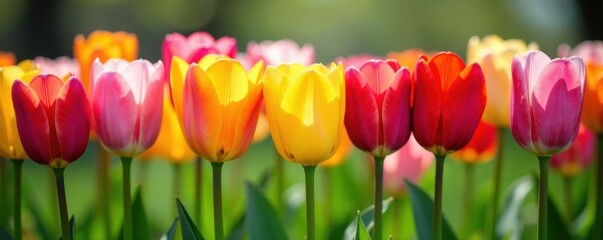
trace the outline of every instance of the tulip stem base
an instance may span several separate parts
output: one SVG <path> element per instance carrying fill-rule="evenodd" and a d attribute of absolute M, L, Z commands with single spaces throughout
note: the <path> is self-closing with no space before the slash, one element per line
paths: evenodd
<path fill-rule="evenodd" d="M 14 226 L 14 240 L 22 240 L 22 229 L 21 222 L 22 224 L 21 215 L 21 182 L 22 176 L 21 178 L 22 171 L 23 159 L 16 159 L 12 160 L 14 168 Z"/>
<path fill-rule="evenodd" d="M 374 208 L 374 219 L 373 240 L 382 240 L 382 214 L 383 184 L 383 171 L 384 157 L 374 157 L 374 161 L 375 165 L 374 169 L 375 173 L 375 185 Z"/>
<path fill-rule="evenodd" d="M 537 238 L 540 240 L 547 240 L 547 212 L 548 190 L 548 172 L 549 164 L 551 157 L 545 156 L 538 156 L 539 161 L 540 175 L 539 179 L 538 200 L 538 233 Z"/>
<path fill-rule="evenodd" d="M 303 166 L 305 175 L 306 195 L 306 200 L 307 234 L 307 240 L 315 240 L 315 208 L 314 185 L 314 173 L 317 165 L 311 165 L 309 166 Z"/>
<path fill-rule="evenodd" d="M 496 229 L 498 213 L 497 209 L 500 192 L 500 188 L 503 164 L 503 157 L 505 142 L 505 138 L 506 128 L 498 128 L 498 150 L 495 157 L 494 161 L 495 167 L 494 165 L 493 179 L 492 196 L 490 204 L 488 211 L 488 217 L 486 221 L 486 229 L 485 233 L 491 238 L 486 239 L 497 239 L 496 234 Z"/>
<path fill-rule="evenodd" d="M 223 162 L 212 162 L 213 184 L 213 193 L 214 215 L 214 226 L 215 232 L 214 230 L 215 238 L 213 239 L 220 240 L 224 239 L 223 235 L 222 200 L 221 177 Z"/>
<path fill-rule="evenodd" d="M 194 191 L 195 203 L 195 210 L 194 208 L 195 214 L 195 218 L 197 221 L 197 226 L 202 227 L 202 217 L 201 213 L 202 205 L 202 195 L 203 187 L 202 183 L 203 173 L 203 160 L 201 157 L 197 156 L 195 160 L 195 187 Z"/>
<path fill-rule="evenodd" d="M 469 237 L 471 234 L 471 225 L 470 223 L 472 218 L 473 202 L 473 187 L 475 168 L 474 164 L 465 164 L 464 192 L 463 197 L 462 195 L 463 201 L 463 213 L 462 220 L 463 218 L 462 225 L 463 223 L 462 231 L 464 232 L 464 236 Z"/>
<path fill-rule="evenodd" d="M 54 170 L 55 177 L 56 183 L 56 187 L 58 199 L 60 216 L 61 227 L 62 233 L 62 240 L 72 240 L 72 234 L 70 228 L 69 222 L 69 218 L 67 206 L 65 189 L 64 178 L 64 168 L 58 168 Z"/>
<path fill-rule="evenodd" d="M 123 176 L 123 205 L 124 213 L 123 228 L 124 240 L 132 240 L 133 238 L 132 220 L 131 201 L 131 169 L 132 157 L 122 157 L 121 160 L 122 164 Z"/>
<path fill-rule="evenodd" d="M 435 193 L 434 205 L 433 226 L 433 239 L 438 240 L 442 240 L 442 189 L 443 181 L 444 161 L 447 155 L 436 155 L 436 170 Z"/>

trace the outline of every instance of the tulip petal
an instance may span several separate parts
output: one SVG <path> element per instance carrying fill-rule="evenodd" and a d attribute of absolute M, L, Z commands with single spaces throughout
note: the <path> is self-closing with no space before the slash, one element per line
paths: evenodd
<path fill-rule="evenodd" d="M 463 61 L 460 57 L 453 53 L 449 52 L 442 52 L 433 57 L 429 62 L 429 67 L 432 71 L 433 75 L 439 82 L 441 89 L 445 91 L 450 88 L 462 70 L 465 69 L 465 65 Z"/>
<path fill-rule="evenodd" d="M 183 117 L 183 94 L 185 78 L 190 65 L 182 59 L 178 57 L 173 57 L 170 70 L 170 82 L 172 101 L 179 120 L 181 126 L 183 125 L 182 121 Z"/>
<path fill-rule="evenodd" d="M 130 156 L 133 142 L 138 110 L 133 93 L 125 78 L 120 73 L 109 71 L 101 74 L 98 78 L 92 96 L 92 113 L 95 130 L 103 144 L 109 149 L 113 150 L 120 155 Z"/>
<path fill-rule="evenodd" d="M 376 148 L 379 144 L 378 140 L 379 136 L 379 112 L 374 93 L 362 74 L 355 67 L 350 67 L 346 72 L 346 109 L 344 121 L 348 135 L 355 146 L 364 151 L 370 152 Z"/>
<path fill-rule="evenodd" d="M 515 57 L 512 62 L 512 70 L 513 88 L 511 94 L 510 125 L 512 134 L 519 145 L 531 152 L 535 152 L 534 144 L 532 140 L 532 122 L 530 106 L 529 82 L 521 61 L 518 57 Z"/>
<path fill-rule="evenodd" d="M 119 73 L 125 78 L 133 92 L 135 100 L 137 104 L 142 104 L 144 96 L 146 96 L 147 87 L 150 85 L 151 77 L 151 69 L 154 69 L 151 63 L 145 60 L 137 60 L 132 62 L 122 71 Z"/>
<path fill-rule="evenodd" d="M 417 63 L 415 70 L 414 80 L 415 84 L 413 105 L 413 132 L 416 139 L 424 148 L 429 149 L 441 143 L 438 137 L 438 130 L 441 126 L 442 98 L 443 100 L 441 85 L 438 78 L 435 77 L 430 68 L 424 60 L 425 59 L 420 59 Z"/>
<path fill-rule="evenodd" d="M 442 145 L 445 151 L 455 151 L 460 149 L 466 145 L 471 139 L 482 117 L 486 101 L 484 76 L 479 65 L 474 63 L 461 72 L 459 78 L 455 79 L 443 99 L 442 118 Z"/>
<path fill-rule="evenodd" d="M 132 154 L 136 155 L 151 147 L 156 140 L 161 127 L 163 107 L 162 101 L 163 97 L 163 88 L 164 84 L 160 80 L 162 71 L 156 71 L 154 79 L 158 79 L 153 81 L 147 86 L 147 90 L 143 104 L 141 106 L 141 111 L 139 117 L 139 128 L 137 145 Z"/>
<path fill-rule="evenodd" d="M 36 162 L 44 165 L 49 164 L 48 160 L 53 159 L 53 156 L 50 143 L 50 130 L 46 110 L 41 100 L 34 90 L 21 81 L 18 80 L 14 82 L 12 89 L 12 96 L 16 118 L 18 131 L 25 150 L 30 158 Z"/>
<path fill-rule="evenodd" d="M 528 92 L 534 92 L 534 86 L 538 85 L 536 83 L 538 75 L 547 64 L 551 61 L 549 57 L 544 53 L 540 51 L 530 51 L 526 53 L 522 59 L 522 64 L 525 76 L 523 77 L 526 79 L 528 86 Z"/>
<path fill-rule="evenodd" d="M 247 74 L 243 66 L 235 60 L 231 59 L 220 59 L 210 66 L 206 71 L 210 81 L 208 83 L 212 85 L 218 95 L 218 98 L 221 104 L 225 106 L 231 103 L 240 101 L 246 97 L 249 91 L 249 84 Z"/>
<path fill-rule="evenodd" d="M 410 82 L 410 71 L 406 68 L 402 68 L 394 76 L 390 86 L 385 93 L 383 101 L 382 110 L 383 131 L 384 143 L 388 154 L 401 148 L 407 141 L 410 135 L 410 93 L 411 89 Z"/>
<path fill-rule="evenodd" d="M 70 78 L 61 89 L 58 95 L 56 110 L 55 124 L 57 131 L 57 138 L 61 140 L 59 145 L 62 159 L 68 162 L 72 162 L 78 159 L 84 152 L 87 146 L 90 129 L 90 107 L 84 87 L 78 78 Z"/>
<path fill-rule="evenodd" d="M 387 63 L 383 61 L 375 60 L 368 60 L 360 69 L 361 73 L 371 88 L 375 95 L 380 95 L 388 89 L 395 73 L 393 68 Z"/>
<path fill-rule="evenodd" d="M 568 59 L 555 59 L 543 68 L 535 82 L 532 96 L 532 109 L 534 117 L 537 136 L 533 136 L 534 140 L 541 146 L 540 153 L 549 156 L 565 150 L 572 144 L 578 132 L 583 99 L 582 86 L 583 80 L 579 78 L 583 76 L 575 66 L 574 63 Z"/>
<path fill-rule="evenodd" d="M 56 101 L 60 90 L 62 88 L 63 84 L 62 80 L 55 76 L 51 75 L 42 74 L 35 77 L 30 84 L 30 88 L 36 93 L 42 104 L 45 109 L 47 117 L 49 122 L 54 122 L 55 118 Z M 49 133 L 51 150 L 54 157 L 59 157 L 61 156 L 58 139 L 57 138 L 56 126 L 52 124 L 48 126 L 50 131 Z"/>

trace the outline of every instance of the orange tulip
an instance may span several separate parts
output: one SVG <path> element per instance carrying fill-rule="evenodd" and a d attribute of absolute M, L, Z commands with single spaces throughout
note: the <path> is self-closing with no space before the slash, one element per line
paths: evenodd
<path fill-rule="evenodd" d="M 12 65 L 16 64 L 16 59 L 14 54 L 10 52 L 4 52 L 0 51 L 0 67 Z"/>
<path fill-rule="evenodd" d="M 98 58 L 103 63 L 112 58 L 121 58 L 128 61 L 134 61 L 138 56 L 138 40 L 135 34 L 126 33 L 121 31 L 117 32 L 111 32 L 98 30 L 91 33 L 86 40 L 84 36 L 80 34 L 75 37 L 73 49 L 75 57 L 79 63 L 80 67 L 80 73 L 81 79 L 87 91 L 90 92 L 90 73 L 93 62 Z"/>
<path fill-rule="evenodd" d="M 413 73 L 415 69 L 416 63 L 422 54 L 423 55 L 432 56 L 436 54 L 432 53 L 427 53 L 421 49 L 408 49 L 403 51 L 397 52 L 391 52 L 386 55 L 386 59 L 393 59 L 397 61 L 401 67 L 407 67 L 411 73 L 412 74 Z"/>

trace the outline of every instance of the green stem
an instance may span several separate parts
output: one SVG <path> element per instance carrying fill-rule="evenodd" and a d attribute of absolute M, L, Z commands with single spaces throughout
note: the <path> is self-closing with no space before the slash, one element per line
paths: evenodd
<path fill-rule="evenodd" d="M 216 240 L 223 240 L 223 229 L 222 202 L 221 179 L 221 174 L 222 170 L 223 162 L 212 162 L 213 184 L 213 193 L 214 215 L 214 232 Z"/>
<path fill-rule="evenodd" d="M 375 181 L 374 212 L 374 219 L 373 240 L 382 240 L 382 214 L 383 184 L 383 171 L 384 157 L 374 157 L 374 161 L 375 165 L 374 169 L 375 173 Z"/>
<path fill-rule="evenodd" d="M 473 187 L 474 171 L 475 167 L 474 164 L 465 164 L 464 192 L 463 197 L 463 222 L 462 220 L 463 227 L 463 231 L 465 236 L 470 236 L 470 220 L 472 219 L 473 199 Z"/>
<path fill-rule="evenodd" d="M 14 240 L 22 240 L 22 231 L 21 208 L 21 182 L 22 176 L 21 178 L 22 171 L 23 159 L 13 159 L 14 173 L 14 212 L 15 210 L 14 217 Z"/>
<path fill-rule="evenodd" d="M 498 130 L 498 150 L 494 162 L 493 185 L 492 189 L 493 189 L 491 201 L 490 206 L 488 210 L 488 218 L 486 221 L 486 234 L 492 239 L 496 239 L 496 229 L 498 213 L 497 211 L 498 203 L 500 192 L 500 187 L 502 174 L 503 156 L 504 151 L 505 141 L 506 128 L 499 127 Z"/>
<path fill-rule="evenodd" d="M 598 144 L 598 161 L 594 161 L 595 169 L 595 173 L 594 171 L 595 179 L 596 203 L 595 221 L 591 228 L 593 232 L 593 239 L 603 239 L 603 222 L 602 224 L 603 218 L 603 134 L 598 134 L 597 138 Z"/>
<path fill-rule="evenodd" d="M 438 240 L 442 240 L 442 189 L 443 181 L 444 161 L 447 155 L 436 155 L 436 175 L 435 190 L 434 209 L 433 222 L 434 220 L 433 229 L 433 239 Z"/>
<path fill-rule="evenodd" d="M 97 182 L 98 186 L 97 193 L 97 202 L 98 210 L 102 219 L 104 233 L 105 235 L 105 239 L 109 239 L 112 238 L 111 227 L 111 221 L 112 221 L 110 209 L 111 209 L 111 191 L 109 190 L 110 182 L 109 172 L 110 164 L 110 155 L 103 147 L 99 146 L 98 171 L 98 176 Z"/>
<path fill-rule="evenodd" d="M 572 199 L 572 188 L 573 182 L 571 177 L 564 177 L 563 181 L 564 189 L 564 195 L 565 205 L 567 217 L 567 223 L 570 224 L 573 222 Z"/>
<path fill-rule="evenodd" d="M 8 175 L 6 169 L 6 163 L 7 159 L 1 158 L 0 159 L 0 206 L 6 206 L 8 205 L 8 201 L 7 199 L 9 195 L 8 192 L 8 182 L 9 180 Z M 0 207 L 0 228 L 7 229 L 8 229 L 8 220 L 9 216 L 8 212 L 8 208 L 2 207 Z"/>
<path fill-rule="evenodd" d="M 132 220 L 131 199 L 131 175 L 130 177 L 132 158 L 130 157 L 121 157 L 123 174 L 123 201 L 124 217 L 123 228 L 124 240 L 132 240 L 133 238 Z"/>
<path fill-rule="evenodd" d="M 315 240 L 315 214 L 314 181 L 314 173 L 317 165 L 311 165 L 309 166 L 303 166 L 305 175 L 306 193 L 306 200 L 307 234 L 307 240 Z"/>
<path fill-rule="evenodd" d="M 203 159 L 199 156 L 197 156 L 195 160 L 195 190 L 194 188 L 195 198 L 195 219 L 197 220 L 197 224 L 201 229 L 202 225 L 202 217 L 201 213 L 202 205 L 202 197 L 203 187 L 202 183 L 203 173 Z"/>
<path fill-rule="evenodd" d="M 56 184 L 57 193 L 59 205 L 60 218 L 62 234 L 62 240 L 72 240 L 72 234 L 70 229 L 68 212 L 66 199 L 64 179 L 64 168 L 58 168 L 54 169 Z"/>
<path fill-rule="evenodd" d="M 548 170 L 549 162 L 551 157 L 545 156 L 538 156 L 539 162 L 540 173 L 538 195 L 538 206 L 539 210 L 538 215 L 538 234 L 537 236 L 539 240 L 547 240 L 547 212 L 548 190 Z"/>

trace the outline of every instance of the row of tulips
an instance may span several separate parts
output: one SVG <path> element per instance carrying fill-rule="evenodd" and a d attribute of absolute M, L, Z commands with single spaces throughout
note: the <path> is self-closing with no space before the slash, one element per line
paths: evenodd
<path fill-rule="evenodd" d="M 70 239 L 66 200 L 64 196 L 63 169 L 85 152 L 90 132 L 105 149 L 122 159 L 124 179 L 124 239 L 132 239 L 130 187 L 130 165 L 133 158 L 151 148 L 161 133 L 171 135 L 173 157 L 189 158 L 192 153 L 212 163 L 214 185 L 215 239 L 222 239 L 221 170 L 224 162 L 241 157 L 257 134 L 261 134 L 261 116 L 265 116 L 276 149 L 283 158 L 303 166 L 306 174 L 307 238 L 314 239 L 314 168 L 337 153 L 345 131 L 356 147 L 372 155 L 375 161 L 375 212 L 381 213 L 383 190 L 383 166 L 388 164 L 385 157 L 401 149 L 413 135 L 417 142 L 436 157 L 436 178 L 433 232 L 434 239 L 441 239 L 442 215 L 441 211 L 443 166 L 446 156 L 457 151 L 458 158 L 473 162 L 482 161 L 495 152 L 497 128 L 503 129 L 509 126 L 518 144 L 540 159 L 539 216 L 539 239 L 546 239 L 547 181 L 549 158 L 568 149 L 577 137 L 584 98 L 588 99 L 590 86 L 584 80 L 593 73 L 587 70 L 581 57 L 551 59 L 534 45 L 514 40 L 505 41 L 495 36 L 469 40 L 468 67 L 458 55 L 450 52 L 426 53 L 413 51 L 389 55 L 387 60 L 367 56 L 329 65 L 313 64 L 314 52 L 310 46 L 292 50 L 294 43 L 287 41 L 249 45 L 247 55 L 237 57 L 236 40 L 226 37 L 216 40 L 210 34 L 199 32 L 186 37 L 176 33 L 167 35 L 162 46 L 162 61 L 153 64 L 145 60 L 136 60 L 137 40 L 134 34 L 97 31 L 88 37 L 76 36 L 74 52 L 80 68 L 67 61 L 59 66 L 49 67 L 53 63 L 46 59 L 37 59 L 37 65 L 29 61 L 2 68 L 2 116 L 0 124 L 2 157 L 13 159 L 17 167 L 26 157 L 55 169 L 61 216 L 63 239 Z M 493 206 L 497 205 L 502 149 L 498 149 L 495 173 Z M 560 158 L 552 162 L 569 175 L 582 166 Z M 373 239 L 383 239 L 381 214 L 376 213 Z M 15 215 L 15 237 L 20 239 L 20 216 Z M 578 47 L 576 52 L 563 55 L 587 55 Z M 168 122 L 180 127 L 163 130 Z M 601 125 L 591 118 L 589 127 Z M 489 226 L 495 226 L 495 209 Z M 496 126 L 480 122 L 483 118 Z"/>

